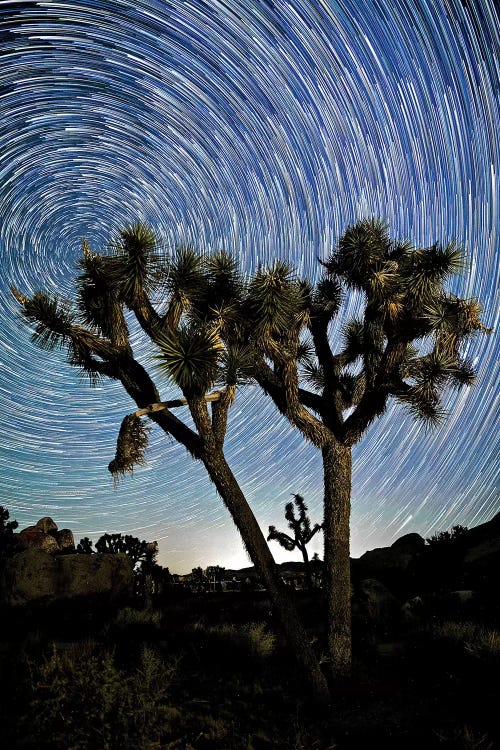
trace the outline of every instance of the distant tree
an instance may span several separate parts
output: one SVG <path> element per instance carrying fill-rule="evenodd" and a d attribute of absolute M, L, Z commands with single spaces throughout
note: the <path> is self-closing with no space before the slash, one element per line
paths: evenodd
<path fill-rule="evenodd" d="M 319 557 L 318 553 L 314 553 L 310 563 L 311 576 L 313 583 L 314 587 L 320 588 L 322 583 L 323 569 L 323 562 Z"/>
<path fill-rule="evenodd" d="M 81 539 L 76 548 L 76 552 L 80 554 L 91 554 L 95 552 L 93 548 L 93 543 L 87 536 Z"/>
<path fill-rule="evenodd" d="M 443 590 L 448 590 L 453 587 L 459 587 L 463 583 L 461 579 L 462 562 L 466 552 L 466 542 L 468 535 L 468 528 L 457 524 L 450 530 L 436 533 L 431 537 L 426 539 L 429 550 L 427 565 L 427 578 L 428 584 Z"/>
<path fill-rule="evenodd" d="M 206 586 L 207 580 L 206 576 L 202 568 L 199 566 L 192 569 L 191 576 L 191 580 L 194 585 L 198 591 L 205 590 Z"/>
<path fill-rule="evenodd" d="M 158 551 L 157 545 L 139 539 L 130 535 L 123 535 L 119 533 L 111 534 L 106 534 L 100 537 L 95 546 L 98 553 L 105 554 L 113 553 L 111 554 L 123 553 L 128 555 L 132 560 L 134 567 L 139 563 L 145 563 L 150 566 L 154 564 Z"/>
<path fill-rule="evenodd" d="M 9 511 L 2 506 L 0 506 L 0 558 L 8 557 L 12 554 L 15 548 L 14 537 L 14 531 L 18 526 L 18 521 L 9 521 Z"/>
<path fill-rule="evenodd" d="M 282 547 L 288 551 L 292 551 L 297 548 L 301 553 L 303 558 L 305 575 L 308 588 L 312 589 L 312 580 L 307 545 L 318 531 L 322 530 L 322 526 L 316 523 L 311 529 L 311 521 L 307 514 L 308 509 L 302 496 L 298 494 L 293 495 L 298 515 L 296 517 L 294 505 L 292 502 L 286 504 L 285 509 L 285 518 L 288 522 L 289 527 L 293 533 L 293 537 L 283 532 L 277 530 L 275 526 L 269 526 L 268 541 L 273 540 L 277 541 Z"/>
<path fill-rule="evenodd" d="M 457 524 L 456 526 L 452 527 L 451 531 L 444 531 L 436 533 L 431 537 L 426 539 L 427 544 L 434 549 L 438 547 L 444 548 L 448 548 L 453 546 L 458 547 L 462 546 L 462 544 L 468 532 L 468 528 Z"/>
<path fill-rule="evenodd" d="M 225 568 L 218 565 L 214 565 L 206 567 L 205 574 L 209 581 L 213 586 L 214 590 L 216 590 L 218 585 L 219 589 L 222 581 L 224 580 Z"/>

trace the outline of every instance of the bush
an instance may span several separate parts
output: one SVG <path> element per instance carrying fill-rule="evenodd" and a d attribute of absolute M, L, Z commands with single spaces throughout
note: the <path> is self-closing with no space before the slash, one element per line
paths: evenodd
<path fill-rule="evenodd" d="M 140 610 L 130 607 L 126 607 L 118 612 L 113 621 L 113 625 L 120 629 L 125 629 L 129 627 L 146 626 L 158 629 L 161 623 L 161 612 L 158 610 Z"/>
<path fill-rule="evenodd" d="M 446 640 L 462 651 L 471 655 L 478 659 L 487 663 L 496 662 L 500 661 L 500 632 L 477 624 L 472 622 L 463 622 L 447 621 L 433 628 L 433 633 L 434 637 Z"/>
<path fill-rule="evenodd" d="M 92 640 L 64 648 L 53 646 L 51 655 L 40 663 L 31 663 L 31 701 L 24 723 L 23 746 L 59 750 L 155 750 L 161 746 L 162 738 L 178 718 L 179 712 L 168 705 L 168 697 L 175 670 L 171 665 L 166 665 L 154 650 L 143 648 L 139 661 L 131 671 L 117 668 L 113 650 L 100 649 Z"/>
<path fill-rule="evenodd" d="M 267 660 L 275 651 L 275 636 L 267 630 L 265 623 L 248 623 L 244 625 L 226 624 L 208 626 L 202 623 L 197 623 L 192 628 L 192 633 L 195 637 L 195 642 L 198 647 L 204 648 L 207 656 L 221 666 L 226 665 L 233 670 L 236 659 L 239 667 L 243 667 L 246 661 L 250 665 Z"/>

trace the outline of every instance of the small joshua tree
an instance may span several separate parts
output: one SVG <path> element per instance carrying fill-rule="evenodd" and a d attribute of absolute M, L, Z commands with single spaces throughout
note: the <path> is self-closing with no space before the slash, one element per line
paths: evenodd
<path fill-rule="evenodd" d="M 275 526 L 269 526 L 268 541 L 273 540 L 277 541 L 282 547 L 288 551 L 292 551 L 297 548 L 301 553 L 303 558 L 305 575 L 308 588 L 312 589 L 312 582 L 307 545 L 318 531 L 322 529 L 321 525 L 316 523 L 311 529 L 311 522 L 307 514 L 307 507 L 303 497 L 296 493 L 294 496 L 294 503 L 290 502 L 285 507 L 285 517 L 288 522 L 289 527 L 293 533 L 293 537 L 283 532 L 277 530 Z M 294 504 L 295 504 L 298 514 L 296 518 Z"/>

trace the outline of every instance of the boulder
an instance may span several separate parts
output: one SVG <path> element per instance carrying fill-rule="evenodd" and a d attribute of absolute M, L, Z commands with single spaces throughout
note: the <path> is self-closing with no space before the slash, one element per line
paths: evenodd
<path fill-rule="evenodd" d="M 36 528 L 40 529 L 43 532 L 47 534 L 55 532 L 59 529 L 53 519 L 49 517 L 42 517 L 36 524 Z"/>
<path fill-rule="evenodd" d="M 353 618 L 357 620 L 363 624 L 380 631 L 386 631 L 391 629 L 397 623 L 399 615 L 400 604 L 394 595 L 379 581 L 375 579 L 366 579 L 361 581 L 360 585 L 356 588 L 353 600 Z"/>
<path fill-rule="evenodd" d="M 352 569 L 355 580 L 372 579 L 378 580 L 399 596 L 405 599 L 415 588 L 415 580 L 421 560 L 426 550 L 425 540 L 419 535 L 411 533 L 404 536 L 394 542 L 391 547 L 376 548 L 363 554 L 359 559 L 352 561 Z"/>
<path fill-rule="evenodd" d="M 424 616 L 426 609 L 424 605 L 424 601 L 421 596 L 415 596 L 406 601 L 401 608 L 401 616 L 403 622 L 410 625 L 421 622 Z"/>
<path fill-rule="evenodd" d="M 426 544 L 424 538 L 417 533 L 410 533 L 401 537 L 392 544 L 390 549 L 395 550 L 403 554 L 409 554 L 411 555 L 421 553 Z"/>
<path fill-rule="evenodd" d="M 31 526 L 23 530 L 17 535 L 21 542 L 22 547 L 27 548 L 33 548 L 41 550 L 48 553 L 54 553 L 59 551 L 59 546 L 54 536 L 43 532 L 40 528 Z"/>
<path fill-rule="evenodd" d="M 133 592 L 133 563 L 127 555 L 121 554 L 66 555 L 56 556 L 35 548 L 29 548 L 18 553 L 6 561 L 0 577 L 0 603 L 12 607 L 27 605 L 51 604 L 61 601 L 71 601 L 99 597 L 109 602 L 116 602 L 126 599 Z"/>
<path fill-rule="evenodd" d="M 75 549 L 75 545 L 73 533 L 70 529 L 61 529 L 56 532 L 55 536 L 58 546 L 61 551 L 70 551 Z"/>

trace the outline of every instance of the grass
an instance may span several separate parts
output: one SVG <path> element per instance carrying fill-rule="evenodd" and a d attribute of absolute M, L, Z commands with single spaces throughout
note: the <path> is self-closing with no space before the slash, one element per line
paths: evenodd
<path fill-rule="evenodd" d="M 353 678 L 337 695 L 331 716 L 317 718 L 304 696 L 301 678 L 278 632 L 274 630 L 272 613 L 265 598 L 257 594 L 254 608 L 251 597 L 226 594 L 188 599 L 148 611 L 126 608 L 106 618 L 88 617 L 85 635 L 80 621 L 66 627 L 64 639 L 59 628 L 52 628 L 48 618 L 32 632 L 29 622 L 13 631 L 0 644 L 0 670 L 9 689 L 0 707 L 4 748 L 32 750 L 224 750 L 350 750 L 373 745 L 404 750 L 454 748 L 493 750 L 500 735 L 497 719 L 497 697 L 487 678 L 495 675 L 499 649 L 499 632 L 478 623 L 447 621 L 410 633 L 402 633 L 396 648 L 375 648 L 368 654 L 358 647 Z M 319 653 L 324 645 L 314 619 L 321 613 L 319 601 L 301 601 L 307 613 L 310 637 L 316 641 Z"/>

